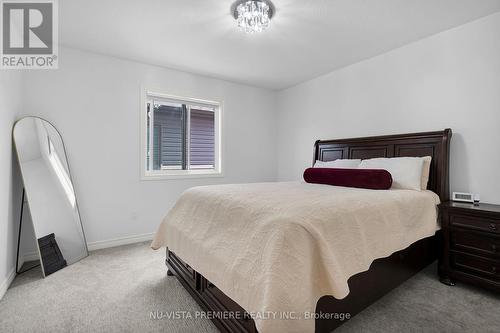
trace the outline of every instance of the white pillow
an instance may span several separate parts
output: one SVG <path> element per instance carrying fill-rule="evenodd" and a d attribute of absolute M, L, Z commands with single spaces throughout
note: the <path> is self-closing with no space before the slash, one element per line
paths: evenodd
<path fill-rule="evenodd" d="M 422 182 L 423 158 L 419 157 L 397 157 L 393 158 L 376 158 L 363 160 L 358 168 L 371 169 L 385 169 L 391 174 L 393 181 L 391 188 L 404 189 L 421 190 Z"/>
<path fill-rule="evenodd" d="M 424 156 L 426 157 L 422 157 L 423 161 L 422 178 L 421 185 L 421 189 L 426 191 L 429 178 L 431 161 L 432 161 L 432 157 L 430 156 Z"/>
<path fill-rule="evenodd" d="M 358 168 L 361 162 L 361 159 L 338 159 L 336 160 L 331 161 L 323 162 L 325 161 L 316 160 L 315 164 L 314 165 L 315 168 Z"/>

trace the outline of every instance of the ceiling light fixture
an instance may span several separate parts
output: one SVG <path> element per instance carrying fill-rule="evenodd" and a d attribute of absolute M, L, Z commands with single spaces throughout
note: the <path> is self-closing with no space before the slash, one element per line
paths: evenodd
<path fill-rule="evenodd" d="M 264 31 L 270 26 L 270 21 L 274 14 L 275 10 L 274 5 L 268 0 L 237 0 L 231 7 L 232 16 L 236 19 L 239 28 L 247 33 L 252 33 Z"/>

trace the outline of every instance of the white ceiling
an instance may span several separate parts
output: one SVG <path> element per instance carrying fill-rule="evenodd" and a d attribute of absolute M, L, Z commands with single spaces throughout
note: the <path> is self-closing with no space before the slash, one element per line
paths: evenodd
<path fill-rule="evenodd" d="M 64 0 L 59 2 L 60 37 L 62 45 L 234 81 L 274 89 L 282 89 L 356 62 L 369 58 L 414 41 L 465 23 L 500 10 L 500 0 L 273 0 L 277 10 L 269 30 L 260 34 L 248 35 L 238 30 L 229 11 L 232 0 Z"/>

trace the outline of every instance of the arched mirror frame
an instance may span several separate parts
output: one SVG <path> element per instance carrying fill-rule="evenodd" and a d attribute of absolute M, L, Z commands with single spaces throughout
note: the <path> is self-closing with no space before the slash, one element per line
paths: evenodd
<path fill-rule="evenodd" d="M 60 138 L 66 164 L 68 171 L 68 175 L 72 185 L 75 199 L 75 209 L 78 219 L 79 225 L 81 229 L 85 250 L 85 254 L 82 259 L 88 256 L 89 252 L 86 238 L 79 207 L 78 198 L 75 188 L 70 164 L 68 158 L 66 146 L 63 137 L 57 128 L 52 122 L 38 116 L 25 116 L 15 121 L 12 130 L 12 141 L 14 145 L 22 183 L 24 192 L 25 181 L 21 167 L 20 156 L 15 138 L 15 128 L 20 122 L 28 118 L 35 118 L 47 123 L 54 129 Z M 42 276 L 46 277 L 40 248 L 35 232 L 35 246 L 39 257 Z M 17 247 L 18 258 L 16 258 L 16 268 L 19 261 L 19 250 L 21 238 L 21 231 L 23 215 L 23 208 L 21 208 L 21 212 L 19 230 L 19 235 Z M 25 191 L 25 195 L 29 207 L 29 194 Z M 35 229 L 33 218 L 31 218 L 33 230 Z M 24 202 L 20 204 L 24 207 Z"/>

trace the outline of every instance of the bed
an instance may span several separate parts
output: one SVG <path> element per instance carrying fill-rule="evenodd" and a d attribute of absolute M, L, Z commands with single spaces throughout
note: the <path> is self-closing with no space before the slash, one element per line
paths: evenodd
<path fill-rule="evenodd" d="M 169 215 L 169 243 L 161 241 L 163 222 L 152 247 L 167 245 L 167 258 L 168 274 L 175 276 L 205 310 L 219 329 L 224 332 L 256 332 L 258 327 L 261 332 L 298 331 L 329 332 L 425 267 L 436 259 L 439 234 L 435 225 L 423 223 L 436 218 L 435 207 L 438 201 L 448 201 L 448 167 L 451 130 L 444 131 L 325 141 L 317 141 L 314 146 L 314 160 L 329 161 L 337 159 L 409 156 L 432 156 L 432 160 L 427 191 L 390 191 L 378 192 L 295 182 L 277 184 L 225 185 L 191 189 L 184 194 Z M 313 317 L 294 321 L 303 308 L 315 313 Z M 402 220 L 402 225 L 389 225 L 386 210 L 391 212 L 393 220 Z M 327 219 L 322 214 L 336 217 L 336 223 L 328 224 L 317 222 Z M 387 238 L 387 245 L 383 240 L 384 233 L 393 232 L 399 237 Z M 283 309 L 278 318 L 272 317 L 277 315 L 276 309 Z M 367 229 L 375 241 L 365 235 Z M 280 224 L 285 231 L 276 232 Z M 269 224 L 269 216 L 274 218 Z"/>

